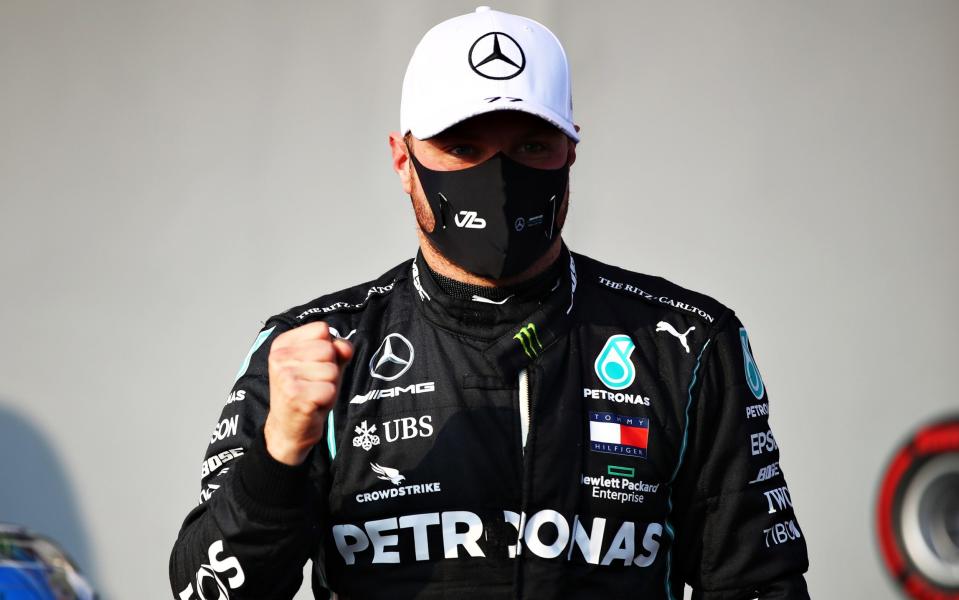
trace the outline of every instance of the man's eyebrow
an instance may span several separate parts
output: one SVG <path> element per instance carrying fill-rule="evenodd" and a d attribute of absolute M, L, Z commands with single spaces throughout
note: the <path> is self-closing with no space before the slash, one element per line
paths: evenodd
<path fill-rule="evenodd" d="M 541 135 L 545 134 L 550 135 L 556 133 L 563 133 L 558 128 L 551 124 L 546 122 L 531 124 L 529 128 L 525 131 L 525 135 Z"/>
<path fill-rule="evenodd" d="M 483 138 L 483 134 L 479 130 L 463 129 L 458 129 L 454 126 L 448 130 L 434 136 L 433 139 L 440 142 L 457 141 L 472 141 Z M 529 137 L 559 134 L 563 134 L 560 130 L 548 123 L 542 124 L 534 124 L 520 130 L 520 137 Z"/>
<path fill-rule="evenodd" d="M 470 141 L 474 140 L 480 137 L 479 133 L 461 129 L 457 129 L 454 125 L 454 127 L 435 135 L 432 139 L 440 142 L 457 141 L 465 140 Z"/>

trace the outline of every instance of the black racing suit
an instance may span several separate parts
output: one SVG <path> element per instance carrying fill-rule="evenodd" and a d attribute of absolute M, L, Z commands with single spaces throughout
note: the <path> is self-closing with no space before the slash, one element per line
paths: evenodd
<path fill-rule="evenodd" d="M 536 298 L 512 298 L 500 303 L 456 299 L 442 291 L 419 257 L 399 265 L 375 281 L 323 297 L 268 320 L 244 362 L 215 429 L 202 468 L 201 503 L 187 516 L 171 555 L 170 576 L 175 599 L 291 598 L 300 585 L 303 565 L 312 558 L 314 596 L 348 598 L 582 598 L 681 599 L 685 582 L 695 588 L 695 599 L 808 599 L 803 575 L 808 565 L 805 543 L 779 463 L 779 450 L 767 422 L 768 400 L 743 327 L 732 311 L 711 299 L 660 279 L 611 267 L 564 249 L 555 285 Z M 355 355 L 346 368 L 337 402 L 327 419 L 327 435 L 299 468 L 282 465 L 266 453 L 262 430 L 269 404 L 267 359 L 272 341 L 284 331 L 320 319 L 355 346 Z"/>

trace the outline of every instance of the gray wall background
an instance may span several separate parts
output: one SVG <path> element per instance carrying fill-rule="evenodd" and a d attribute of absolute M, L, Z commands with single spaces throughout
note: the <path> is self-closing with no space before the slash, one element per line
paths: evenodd
<path fill-rule="evenodd" d="M 0 455 L 0 520 L 17 521 L 63 541 L 109 600 L 168 597 L 166 560 L 181 520 L 197 500 L 200 459 L 233 375 L 262 319 L 291 305 L 376 275 L 415 252 L 412 213 L 389 166 L 386 133 L 398 127 L 399 86 L 412 47 L 431 24 L 474 8 L 470 2 L 62 2 L 0 1 Z M 784 449 L 782 460 L 812 554 L 809 581 L 815 598 L 892 598 L 896 595 L 880 568 L 872 530 L 877 479 L 894 446 L 919 423 L 958 406 L 951 382 L 959 354 L 955 340 L 959 264 L 959 1 L 763 1 L 716 3 L 502 1 L 496 7 L 528 14 L 553 28 L 572 59 L 576 118 L 583 128 L 566 240 L 578 251 L 707 292 L 736 308 L 747 325 L 773 402 L 772 424 Z"/>

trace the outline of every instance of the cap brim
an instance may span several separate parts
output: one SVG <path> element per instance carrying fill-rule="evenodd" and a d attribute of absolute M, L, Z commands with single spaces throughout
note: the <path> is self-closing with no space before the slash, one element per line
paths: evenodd
<path fill-rule="evenodd" d="M 428 122 L 410 128 L 409 132 L 418 139 L 423 140 L 437 135 L 451 127 L 473 117 L 497 111 L 508 110 L 523 112 L 543 119 L 559 129 L 575 142 L 579 143 L 580 139 L 573 123 L 565 119 L 554 111 L 542 105 L 523 100 L 513 102 L 497 103 L 492 104 L 486 101 L 482 101 L 464 110 L 460 108 L 455 114 L 438 114 Z"/>

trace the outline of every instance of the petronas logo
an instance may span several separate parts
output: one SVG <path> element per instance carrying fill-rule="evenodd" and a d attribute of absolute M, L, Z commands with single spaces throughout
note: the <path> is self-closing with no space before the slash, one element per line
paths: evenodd
<path fill-rule="evenodd" d="M 765 389 L 763 381 L 750 349 L 750 345 L 745 328 L 740 328 L 739 331 L 744 361 L 744 368 L 748 386 L 751 392 L 757 400 L 761 400 L 765 394 Z"/>
<path fill-rule="evenodd" d="M 512 337 L 519 341 L 526 355 L 530 358 L 536 358 L 543 349 L 543 347 L 538 337 L 536 328 L 533 323 L 529 323 L 520 329 L 518 333 Z"/>
<path fill-rule="evenodd" d="M 635 378 L 635 369 L 629 357 L 635 348 L 635 344 L 628 335 L 618 334 L 610 337 L 597 357 L 594 364 L 595 372 L 605 386 L 613 390 L 621 390 L 630 386 Z"/>

